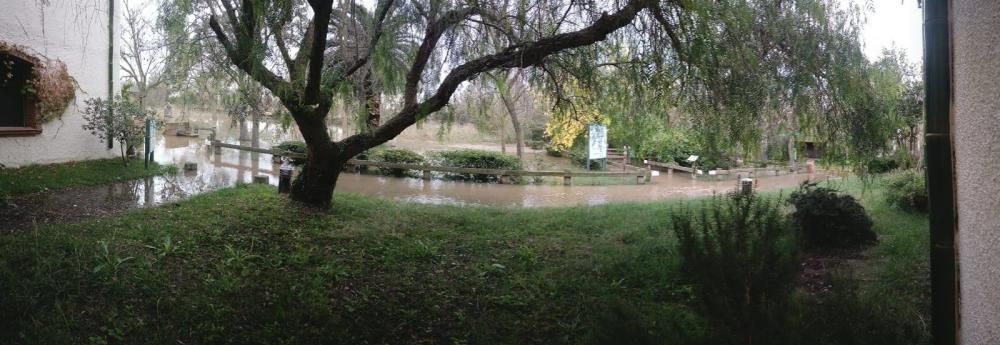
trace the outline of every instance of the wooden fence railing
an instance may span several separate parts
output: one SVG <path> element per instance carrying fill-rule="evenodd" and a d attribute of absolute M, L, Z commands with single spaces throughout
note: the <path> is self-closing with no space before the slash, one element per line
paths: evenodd
<path fill-rule="evenodd" d="M 510 177 L 530 177 L 537 176 L 541 177 L 550 176 L 556 177 L 563 176 L 563 185 L 571 185 L 573 177 L 635 177 L 638 184 L 643 184 L 650 181 L 650 170 L 646 169 L 638 171 L 617 172 L 605 171 L 585 172 L 517 170 L 472 168 L 467 168 L 398 163 L 381 162 L 352 159 L 347 161 L 348 165 L 356 166 L 379 167 L 391 169 L 400 169 L 421 171 L 423 179 L 431 179 L 431 172 L 498 176 L 501 183 L 507 183 Z M 212 141 L 213 150 L 217 154 L 221 153 L 221 147 L 293 158 L 304 158 L 305 155 L 262 148 L 258 148 Z"/>
<path fill-rule="evenodd" d="M 699 175 L 720 177 L 728 175 L 738 175 L 755 176 L 765 172 L 774 172 L 774 175 L 779 175 L 782 173 L 790 174 L 808 171 L 808 166 L 799 166 L 794 168 L 787 166 L 778 166 L 755 168 L 743 168 L 729 169 L 705 170 L 681 166 L 675 163 L 666 163 L 651 161 L 646 161 L 647 166 L 651 167 L 666 168 L 669 175 L 675 170 L 686 172 L 692 174 L 692 178 Z"/>

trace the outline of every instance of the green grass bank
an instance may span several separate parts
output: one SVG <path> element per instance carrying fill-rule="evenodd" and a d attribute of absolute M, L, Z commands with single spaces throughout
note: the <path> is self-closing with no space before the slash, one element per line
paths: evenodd
<path fill-rule="evenodd" d="M 699 344 L 708 328 L 694 304 L 690 285 L 680 279 L 674 237 L 667 222 L 681 201 L 587 207 L 519 210 L 416 205 L 337 193 L 331 212 L 296 209 L 270 187 L 242 186 L 199 196 L 186 201 L 79 224 L 49 226 L 0 238 L 0 314 L 7 316 L 0 326 L 0 337 L 9 343 L 280 344 L 543 344 L 634 343 Z M 926 218 L 890 208 L 879 196 L 877 186 L 862 195 L 882 239 L 851 272 L 836 275 L 858 289 L 853 295 L 832 294 L 829 298 L 800 293 L 796 307 L 800 322 L 794 325 L 803 340 L 815 344 L 927 344 L 928 291 Z M 857 184 L 843 186 L 860 193 Z"/>
<path fill-rule="evenodd" d="M 162 166 L 156 163 L 151 163 L 148 169 L 144 167 L 142 161 L 132 160 L 126 168 L 121 159 L 115 158 L 44 165 L 33 165 L 15 168 L 0 168 L 0 196 L 7 195 L 15 195 L 57 190 L 75 187 L 91 186 L 172 173 L 176 172 L 176 166 Z"/>

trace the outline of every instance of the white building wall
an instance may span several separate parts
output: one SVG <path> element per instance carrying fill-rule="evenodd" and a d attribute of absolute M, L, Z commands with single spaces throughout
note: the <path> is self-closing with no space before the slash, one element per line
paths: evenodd
<path fill-rule="evenodd" d="M 42 164 L 112 157 L 118 153 L 117 144 L 114 150 L 107 150 L 107 144 L 81 128 L 83 122 L 81 112 L 85 106 L 84 100 L 95 97 L 108 98 L 108 14 L 109 0 L 0 0 L 0 40 L 26 48 L 33 54 L 63 61 L 67 66 L 69 73 L 79 85 L 76 97 L 61 118 L 42 125 L 41 135 L 22 137 L 0 137 L 0 164 L 11 167 L 33 164 Z M 118 80 L 118 40 L 120 29 L 120 0 L 114 0 L 116 13 L 115 56 L 111 69 L 115 74 L 114 80 Z"/>
<path fill-rule="evenodd" d="M 959 292 L 959 338 L 962 344 L 1000 344 L 1000 0 L 956 0 L 952 2 L 953 106 L 953 135 L 954 140 L 957 216 L 958 225 L 957 238 L 960 287 Z"/>

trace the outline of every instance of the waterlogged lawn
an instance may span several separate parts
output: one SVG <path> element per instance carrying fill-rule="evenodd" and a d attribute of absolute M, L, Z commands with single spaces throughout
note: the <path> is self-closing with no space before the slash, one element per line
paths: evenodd
<path fill-rule="evenodd" d="M 45 165 L 34 165 L 16 168 L 0 168 L 0 196 L 7 195 L 15 195 L 64 189 L 74 187 L 91 186 L 176 172 L 176 167 L 170 166 L 162 166 L 153 162 L 147 170 L 141 160 L 132 160 L 126 168 L 121 159 L 116 158 Z"/>
<path fill-rule="evenodd" d="M 635 343 L 625 337 L 637 335 L 666 343 L 697 343 L 707 329 L 694 304 L 690 286 L 678 278 L 678 260 L 667 214 L 677 208 L 679 202 L 530 210 L 412 205 L 338 193 L 330 212 L 296 209 L 269 187 L 244 186 L 199 196 L 180 203 L 81 224 L 48 227 L 0 238 L 0 332 L 3 342 L 31 344 L 53 343 L 234 344 L 526 344 Z M 926 220 L 884 207 L 873 212 L 884 241 L 874 250 L 874 279 L 893 278 L 897 281 L 873 284 L 865 291 L 894 292 L 901 296 L 920 295 L 926 287 L 909 279 L 926 275 L 925 259 L 912 260 L 918 246 L 925 254 L 926 232 L 890 230 L 900 224 L 926 229 Z M 912 315 L 882 315 L 910 320 Z"/>

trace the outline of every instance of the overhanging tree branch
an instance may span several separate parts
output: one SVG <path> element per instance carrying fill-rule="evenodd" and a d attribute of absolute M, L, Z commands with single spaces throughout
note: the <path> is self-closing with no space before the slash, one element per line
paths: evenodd
<path fill-rule="evenodd" d="M 419 83 L 426 67 L 428 61 L 436 47 L 437 43 L 443 34 L 451 27 L 457 24 L 468 17 L 479 13 L 479 8 L 475 7 L 468 7 L 449 11 L 437 19 L 432 21 L 427 27 L 423 41 L 419 47 L 413 62 L 407 74 L 404 92 L 404 107 L 412 106 L 416 103 L 416 99 Z"/>
<path fill-rule="evenodd" d="M 502 52 L 481 57 L 467 62 L 457 67 L 450 72 L 439 86 L 433 96 L 419 103 L 407 101 L 401 111 L 391 119 L 371 133 L 359 134 L 349 137 L 342 142 L 345 155 L 353 156 L 368 148 L 385 142 L 393 138 L 420 119 L 442 108 L 447 104 L 459 85 L 481 73 L 496 69 L 507 68 L 522 68 L 541 65 L 544 58 L 562 51 L 592 44 L 606 39 L 607 35 L 629 24 L 639 12 L 655 2 L 650 0 L 631 0 L 623 8 L 612 14 L 604 14 L 590 26 L 577 31 L 552 36 L 532 42 L 510 46 Z M 418 75 L 413 79 L 414 70 L 421 71 L 433 48 L 422 57 L 419 53 L 407 81 L 408 97 L 415 99 Z M 429 44 L 426 36 L 421 48 Z M 441 23 L 439 20 L 430 26 L 433 27 Z M 435 33 L 428 29 L 428 34 Z"/>

